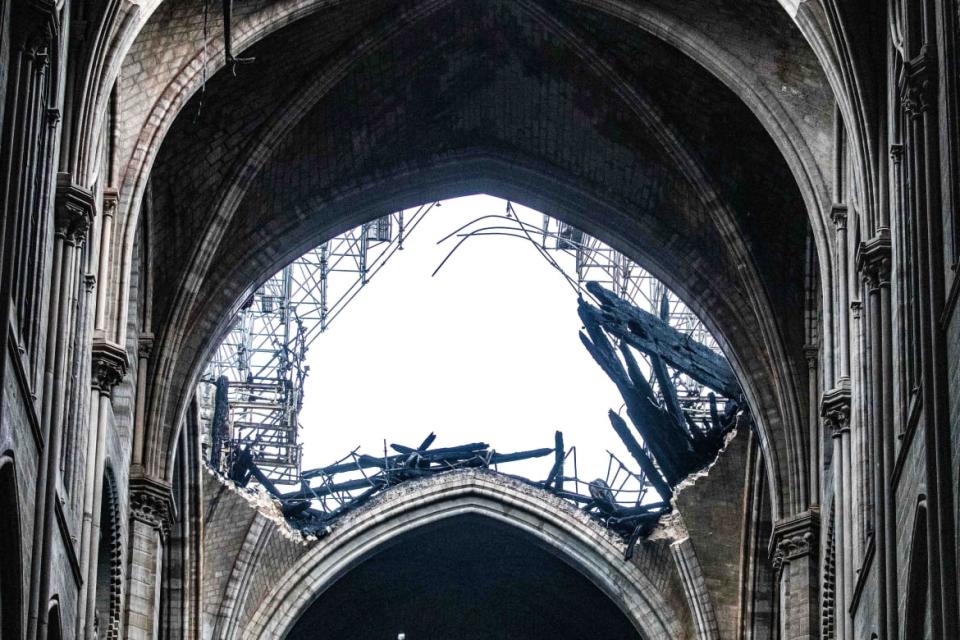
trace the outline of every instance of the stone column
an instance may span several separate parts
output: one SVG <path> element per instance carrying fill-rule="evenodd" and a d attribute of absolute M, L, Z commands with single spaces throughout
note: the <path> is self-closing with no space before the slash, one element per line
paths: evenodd
<path fill-rule="evenodd" d="M 98 289 L 94 327 L 97 332 L 104 332 L 106 328 L 107 296 L 110 268 L 113 239 L 113 223 L 118 203 L 118 192 L 114 189 L 105 189 L 103 196 L 103 207 L 101 225 L 99 257 L 97 271 L 101 285 Z"/>
<path fill-rule="evenodd" d="M 824 394 L 821 403 L 821 414 L 824 420 L 824 428 L 831 433 L 833 444 L 832 468 L 834 477 L 833 497 L 834 505 L 834 515 L 836 578 L 835 598 L 837 615 L 836 630 L 838 640 L 852 640 L 852 621 L 848 613 L 853 587 L 852 552 L 852 507 L 850 441 L 849 431 L 851 399 L 849 385 L 845 384 Z"/>
<path fill-rule="evenodd" d="M 147 388 L 147 369 L 154 342 L 153 335 L 144 333 L 139 336 L 138 349 L 137 375 L 136 380 L 137 385 L 135 411 L 133 430 L 132 462 L 131 466 L 134 472 L 142 472 L 143 467 L 146 402 Z"/>
<path fill-rule="evenodd" d="M 891 242 L 885 233 L 861 244 L 858 249 L 857 264 L 867 288 L 869 301 L 867 330 L 870 347 L 870 412 L 872 419 L 876 476 L 875 480 L 876 550 L 878 561 L 878 625 L 882 630 L 881 639 L 894 640 L 899 636 L 898 614 L 896 545 L 896 511 L 895 498 L 889 479 L 895 464 L 895 434 L 893 419 L 892 330 L 890 280 Z"/>
<path fill-rule="evenodd" d="M 960 636 L 958 630 L 956 553 L 953 522 L 954 516 L 949 407 L 950 389 L 947 380 L 947 351 L 945 334 L 939 322 L 944 305 L 944 269 L 942 248 L 943 240 L 938 110 L 939 98 L 938 66 L 930 43 L 936 38 L 926 29 L 916 58 L 906 61 L 901 90 L 904 111 L 909 117 L 909 145 L 911 184 L 914 195 L 914 220 L 917 226 L 917 264 L 913 265 L 920 275 L 917 292 L 921 364 L 921 390 L 926 471 L 928 546 L 928 567 L 931 626 L 938 637 L 953 638 Z"/>
<path fill-rule="evenodd" d="M 845 204 L 835 203 L 831 210 L 831 217 L 836 227 L 836 289 L 838 297 L 837 301 L 839 342 L 838 349 L 839 365 L 837 373 L 838 380 L 848 378 L 850 374 L 850 326 L 848 314 L 849 304 L 849 281 L 847 227 L 848 208 Z"/>
<path fill-rule="evenodd" d="M 804 345 L 804 352 L 808 367 L 808 399 L 810 414 L 809 437 L 809 455 L 810 499 L 812 503 L 821 504 L 823 499 L 821 495 L 820 476 L 822 462 L 822 439 L 819 420 L 815 410 L 817 403 L 819 384 L 818 376 L 819 350 L 816 345 Z"/>
<path fill-rule="evenodd" d="M 157 640 L 159 631 L 163 544 L 168 537 L 173 511 L 172 491 L 168 483 L 144 476 L 139 476 L 130 479 L 130 542 L 125 637 L 131 640 Z"/>
<path fill-rule="evenodd" d="M 779 640 L 812 640 L 819 637 L 818 589 L 819 510 L 812 509 L 798 515 L 779 522 L 774 527 L 771 543 L 771 557 L 780 596 L 779 609 Z"/>
<path fill-rule="evenodd" d="M 45 604 L 50 598 L 50 590 L 56 506 L 66 398 L 64 393 L 68 354 L 68 341 L 74 320 L 70 303 L 74 290 L 80 283 L 80 253 L 93 218 L 95 203 L 91 192 L 72 183 L 68 176 L 61 175 L 57 185 L 55 212 L 54 262 L 50 303 L 43 399 L 41 410 L 43 448 L 38 469 L 37 492 L 35 502 L 35 534 L 31 573 L 30 614 L 28 621 L 28 638 L 46 638 L 47 611 Z"/>
<path fill-rule="evenodd" d="M 92 353 L 91 435 L 88 441 L 87 458 L 87 474 L 84 497 L 84 508 L 81 541 L 81 570 L 84 580 L 78 601 L 78 630 L 83 630 L 83 638 L 94 638 L 96 634 L 94 626 L 94 612 L 96 604 L 97 568 L 99 559 L 100 521 L 103 497 L 102 492 L 105 467 L 105 441 L 111 408 L 110 403 L 113 388 L 122 381 L 127 369 L 127 353 L 119 346 L 111 343 L 99 341 L 93 344 Z"/>

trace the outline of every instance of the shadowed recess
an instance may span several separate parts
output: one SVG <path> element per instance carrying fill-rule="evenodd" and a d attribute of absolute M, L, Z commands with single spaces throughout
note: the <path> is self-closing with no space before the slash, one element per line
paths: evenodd
<path fill-rule="evenodd" d="M 635 639 L 641 637 L 617 606 L 583 575 L 520 532 L 482 516 L 458 516 L 402 536 L 394 545 L 382 548 L 331 586 L 304 612 L 287 637 L 291 640 L 395 640 L 401 632 L 407 640 L 436 640 L 456 638 L 460 640 L 581 640 L 585 638 L 602 638 L 606 640 Z"/>

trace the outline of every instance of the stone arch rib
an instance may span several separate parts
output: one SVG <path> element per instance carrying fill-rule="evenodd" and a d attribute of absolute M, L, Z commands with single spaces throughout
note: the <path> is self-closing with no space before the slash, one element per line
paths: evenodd
<path fill-rule="evenodd" d="M 279 580 L 252 616 L 249 625 L 234 636 L 246 638 L 279 638 L 289 631 L 299 616 L 326 588 L 385 544 L 406 533 L 448 518 L 469 514 L 487 517 L 520 530 L 579 571 L 619 607 L 643 637 L 683 637 L 680 619 L 663 598 L 655 584 L 634 564 L 623 560 L 621 545 L 581 514 L 550 501 L 533 490 L 498 479 L 486 472 L 468 471 L 448 474 L 418 485 L 416 490 L 392 492 L 353 517 L 350 522 L 319 542 Z"/>
<path fill-rule="evenodd" d="M 256 142 L 252 151 L 233 169 L 221 191 L 220 199 L 204 233 L 208 240 L 197 244 L 197 250 L 189 261 L 197 266 L 191 270 L 171 307 L 178 315 L 166 325 L 173 331 L 159 342 L 170 340 L 159 352 L 155 379 L 162 381 L 151 399 L 150 442 L 154 457 L 150 462 L 160 471 L 167 465 L 162 456 L 168 453 L 161 430 L 166 426 L 175 430 L 187 405 L 167 396 L 173 390 L 164 387 L 176 362 L 170 356 L 179 352 L 182 335 L 177 328 L 182 326 L 200 294 L 199 285 L 216 254 L 209 248 L 217 245 L 248 185 L 271 156 L 279 140 L 326 90 L 349 65 L 344 59 L 321 71 L 297 98 L 279 110 L 270 127 Z M 645 122 L 661 128 L 660 142 L 695 186 L 704 204 L 716 212 L 716 218 L 727 221 L 721 228 L 733 251 L 748 265 L 747 251 L 738 240 L 738 232 L 709 178 L 675 131 L 663 123 L 663 119 L 642 95 L 628 88 L 597 52 L 579 42 L 575 35 L 553 20 L 534 3 L 521 3 L 525 11 L 539 22 L 550 22 L 549 27 L 571 42 L 594 72 L 616 88 L 618 93 Z M 793 375 L 773 376 L 778 386 L 778 413 L 784 425 L 785 451 L 778 451 L 776 440 L 766 433 L 762 439 L 768 459 L 774 511 L 779 515 L 802 510 L 806 505 L 806 465 L 804 424 L 800 416 L 799 399 Z M 778 352 L 780 362 L 786 361 L 777 328 L 762 311 L 768 307 L 756 275 L 747 269 L 742 276 L 750 281 L 746 288 L 754 293 L 760 329 L 771 350 Z"/>

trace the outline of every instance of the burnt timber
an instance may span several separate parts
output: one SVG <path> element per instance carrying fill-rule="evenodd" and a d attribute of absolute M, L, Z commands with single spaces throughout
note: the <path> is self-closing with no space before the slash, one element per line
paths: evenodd
<path fill-rule="evenodd" d="M 586 482 L 565 474 L 567 455 L 562 432 L 556 431 L 553 447 L 506 453 L 497 452 L 484 441 L 431 449 L 437 435 L 430 433 L 417 447 L 394 443 L 380 457 L 351 451 L 347 457 L 331 465 L 301 472 L 299 490 L 282 493 L 257 466 L 252 450 L 256 443 L 236 447 L 229 453 L 227 477 L 244 488 L 254 479 L 275 499 L 288 523 L 306 535 L 324 536 L 338 518 L 364 505 L 375 495 L 401 483 L 466 468 L 498 469 L 498 465 L 553 455 L 553 465 L 543 481 L 504 473 L 515 479 L 548 492 L 570 502 L 625 540 L 628 559 L 636 542 L 650 533 L 662 515 L 670 511 L 675 486 L 713 461 L 722 448 L 726 434 L 735 428 L 744 414 L 734 399 L 741 395 L 733 373 L 723 357 L 668 325 L 665 307 L 660 317 L 644 312 L 595 283 L 587 283 L 588 292 L 600 303 L 597 308 L 580 297 L 578 311 L 583 324 L 582 343 L 621 393 L 633 430 L 625 419 L 611 410 L 608 415 L 611 425 L 641 470 L 636 474 L 611 454 L 618 465 L 614 477 Z M 683 407 L 668 367 L 727 397 L 723 412 L 718 411 L 715 395 L 709 394 L 709 416 L 696 418 Z M 645 499 L 646 491 L 636 492 L 629 501 L 621 499 L 626 476 L 655 491 L 659 499 Z M 642 352 L 648 360 L 652 380 L 645 376 L 632 349 Z"/>
<path fill-rule="evenodd" d="M 588 352 L 617 387 L 623 399 L 627 414 L 646 447 L 641 447 L 621 417 L 612 410 L 609 415 L 613 427 L 661 497 L 670 501 L 674 487 L 688 477 L 709 465 L 723 447 L 726 434 L 735 428 L 743 415 L 739 410 L 740 391 L 730 365 L 719 355 L 669 325 L 666 308 L 661 304 L 661 316 L 657 317 L 638 308 L 595 283 L 587 283 L 587 290 L 600 304 L 599 309 L 580 297 L 578 311 L 584 327 L 579 337 Z M 727 399 L 722 416 L 717 409 L 716 397 L 712 392 L 708 395 L 710 411 L 707 419 L 698 421 L 681 407 L 673 377 L 668 373 L 667 365 L 709 388 L 720 391 Z M 647 356 L 659 394 L 642 371 L 632 349 L 636 349 Z M 611 337 L 620 343 L 615 348 Z"/>

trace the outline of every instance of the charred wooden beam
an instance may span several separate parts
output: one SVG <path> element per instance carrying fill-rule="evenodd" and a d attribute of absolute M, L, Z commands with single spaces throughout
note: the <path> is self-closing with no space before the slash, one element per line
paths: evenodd
<path fill-rule="evenodd" d="M 548 488 L 552 488 L 558 491 L 563 491 L 564 487 L 564 478 L 563 473 L 565 458 L 565 453 L 563 435 L 561 431 L 555 431 L 555 446 L 554 450 L 555 456 L 554 464 L 544 484 Z"/>
<path fill-rule="evenodd" d="M 647 451 L 640 448 L 623 419 L 611 412 L 610 419 L 616 431 L 662 497 L 669 500 L 670 489 L 711 462 L 723 446 L 724 436 L 735 423 L 735 402 L 729 401 L 724 420 L 718 416 L 714 398 L 711 407 L 711 418 L 701 426 L 681 406 L 674 381 L 667 368 L 668 364 L 683 374 L 733 397 L 739 396 L 739 390 L 727 361 L 706 347 L 668 326 L 668 306 L 661 300 L 661 318 L 637 308 L 594 283 L 588 283 L 587 288 L 602 303 L 599 309 L 581 299 L 577 308 L 585 330 L 579 335 L 586 349 L 617 387 L 624 401 L 628 416 L 645 443 Z M 640 368 L 631 348 L 641 350 L 648 355 L 652 372 L 660 392 L 658 397 Z M 619 357 L 609 336 L 619 339 Z"/>
<path fill-rule="evenodd" d="M 542 448 L 538 449 L 511 453 L 493 453 L 490 457 L 489 464 L 500 464 L 542 457 L 555 453 L 553 448 Z"/>
<path fill-rule="evenodd" d="M 254 58 L 250 57 L 244 58 L 238 58 L 233 55 L 233 39 L 232 35 L 233 19 L 233 0 L 223 0 L 224 41 L 225 60 L 227 64 L 234 68 L 236 64 L 245 64 L 253 62 Z"/>
<path fill-rule="evenodd" d="M 633 436 L 626 423 L 621 417 L 611 410 L 607 413 L 614 429 L 623 442 L 628 451 L 635 459 L 647 478 L 664 501 L 669 501 L 672 497 L 672 490 L 644 450 Z"/>
<path fill-rule="evenodd" d="M 458 455 L 469 452 L 474 453 L 486 451 L 490 448 L 489 444 L 481 442 L 478 442 L 452 447 L 441 448 L 425 451 L 397 444 L 391 444 L 391 448 L 403 455 L 395 457 L 398 458 L 404 458 L 410 454 L 415 453 L 421 453 L 425 458 L 434 459 Z"/>
<path fill-rule="evenodd" d="M 214 413 L 211 423 L 211 465 L 215 470 L 220 467 L 221 450 L 223 443 L 226 439 L 228 434 L 227 422 L 229 414 L 229 379 L 225 376 L 220 376 L 215 383 Z"/>
<path fill-rule="evenodd" d="M 616 385 L 625 403 L 628 415 L 657 462 L 667 483 L 674 486 L 686 476 L 686 464 L 684 459 L 689 453 L 688 435 L 685 429 L 680 429 L 660 407 L 654 392 L 642 374 L 635 359 L 626 347 L 621 349 L 626 368 L 617 356 L 616 350 L 601 327 L 596 309 L 581 300 L 578 310 L 587 334 L 580 333 L 581 340 L 588 351 Z"/>
<path fill-rule="evenodd" d="M 689 377 L 731 399 L 739 398 L 740 389 L 729 363 L 721 356 L 653 315 L 620 298 L 597 283 L 587 283 L 586 288 L 601 305 L 597 311 L 601 327 L 643 353 L 659 355 L 670 366 L 685 373 Z"/>
<path fill-rule="evenodd" d="M 284 500 L 311 499 L 321 497 L 332 494 L 354 490 L 366 487 L 379 486 L 386 484 L 385 480 L 379 475 L 368 478 L 361 478 L 349 480 L 333 484 L 327 484 L 317 487 L 313 487 L 299 491 L 281 495 L 280 498 Z"/>

